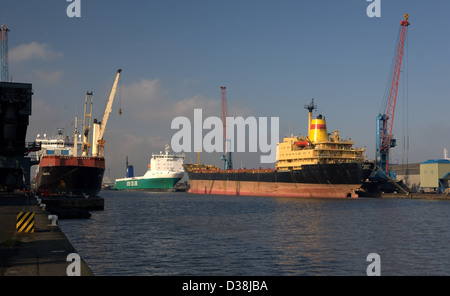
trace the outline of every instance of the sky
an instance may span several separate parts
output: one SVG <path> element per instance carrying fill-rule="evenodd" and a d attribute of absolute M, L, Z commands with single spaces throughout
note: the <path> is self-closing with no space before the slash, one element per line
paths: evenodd
<path fill-rule="evenodd" d="M 177 131 L 171 128 L 171 122 L 177 115 L 192 118 L 195 108 L 202 108 L 204 117 L 222 115 L 220 86 L 226 86 L 228 117 L 279 117 L 279 139 L 291 133 L 307 135 L 308 112 L 303 108 L 313 98 L 318 107 L 313 115 L 324 114 L 329 134 L 339 129 L 341 138 L 352 139 L 357 147 L 366 147 L 369 161 L 375 158 L 375 131 L 377 114 L 387 112 L 382 108 L 385 91 L 393 77 L 389 76 L 403 14 L 409 13 L 410 20 L 394 121 L 394 133 L 398 146 L 391 150 L 391 163 L 415 163 L 443 157 L 443 148 L 450 148 L 449 110 L 450 76 L 450 45 L 448 16 L 450 2 L 439 0 L 381 0 L 380 17 L 369 17 L 366 11 L 371 2 L 364 0 L 227 0 L 191 0 L 131 1 L 80 0 L 80 17 L 69 17 L 66 11 L 71 2 L 63 0 L 3 0 L 0 12 L 0 23 L 9 27 L 9 75 L 13 82 L 33 83 L 32 111 L 26 141 L 33 141 L 37 134 L 55 134 L 58 128 L 63 128 L 67 134 L 72 134 L 76 115 L 81 126 L 86 91 L 94 92 L 93 118 L 102 119 L 117 69 L 122 69 L 119 86 L 105 132 L 106 175 L 113 179 L 125 176 L 125 160 L 127 156 L 137 176 L 144 174 L 151 155 L 163 150 Z M 233 167 L 273 167 L 275 164 L 260 164 L 260 153 L 233 153 Z M 201 152 L 201 162 L 222 166 L 219 153 Z M 188 152 L 185 163 L 197 162 L 197 153 Z"/>

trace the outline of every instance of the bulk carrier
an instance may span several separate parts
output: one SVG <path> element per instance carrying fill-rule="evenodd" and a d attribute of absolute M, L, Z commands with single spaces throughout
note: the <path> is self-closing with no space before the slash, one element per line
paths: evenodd
<path fill-rule="evenodd" d="M 62 129 L 59 129 L 57 135 L 53 137 L 48 137 L 45 133 L 42 137 L 38 134 L 35 142 L 41 144 L 41 149 L 38 153 L 39 166 L 36 171 L 36 186 L 39 192 L 44 196 L 53 195 L 80 195 L 95 196 L 100 192 L 105 168 L 105 160 L 103 157 L 81 156 L 77 156 L 76 151 L 81 151 L 81 143 L 77 144 L 76 136 L 72 139 L 64 135 Z"/>
<path fill-rule="evenodd" d="M 102 121 L 100 122 L 94 119 L 92 133 L 91 131 L 91 121 L 93 100 L 93 96 L 92 92 L 87 92 L 86 96 L 84 112 L 83 129 L 82 133 L 83 139 L 81 143 L 78 142 L 77 120 L 75 118 L 75 129 L 72 141 L 59 130 L 56 137 L 38 136 L 35 141 L 41 145 L 41 149 L 38 153 L 39 166 L 36 171 L 36 189 L 42 196 L 57 195 L 82 196 L 97 196 L 102 187 L 102 182 L 105 168 L 104 147 L 105 141 L 103 137 L 111 109 L 121 71 L 120 68 L 117 72 Z M 92 135 L 92 143 L 90 140 L 91 133 Z M 90 106 L 88 103 L 90 98 Z"/>
<path fill-rule="evenodd" d="M 286 137 L 277 145 L 277 161 L 275 169 L 227 170 L 222 170 L 215 166 L 210 165 L 194 164 L 184 165 L 190 180 L 190 187 L 189 192 L 201 194 L 243 195 L 252 196 L 273 196 L 337 198 L 358 197 L 356 192 L 374 169 L 375 164 L 366 161 L 364 148 L 354 148 L 351 139 L 345 140 L 340 138 L 339 131 L 335 131 L 333 135 L 327 133 L 325 118 L 320 114 L 316 119 L 312 119 L 312 112 L 316 107 L 313 101 L 304 108 L 309 110 L 309 137 L 295 136 Z"/>

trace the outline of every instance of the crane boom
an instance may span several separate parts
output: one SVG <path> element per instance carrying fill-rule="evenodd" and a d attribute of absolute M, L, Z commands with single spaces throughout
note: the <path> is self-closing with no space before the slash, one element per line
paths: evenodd
<path fill-rule="evenodd" d="M 121 72 L 120 68 L 117 72 L 113 86 L 109 97 L 108 101 L 103 118 L 101 124 L 101 125 L 97 139 L 97 140 L 101 140 L 103 137 L 108 119 L 110 114 L 112 110 L 112 106 L 116 91 L 119 78 Z"/>
<path fill-rule="evenodd" d="M 392 139 L 392 133 L 396 102 L 398 90 L 399 80 L 402 62 L 403 52 L 407 28 L 410 23 L 408 22 L 409 14 L 405 14 L 404 17 L 400 24 L 401 28 L 400 36 L 398 44 L 393 74 L 386 113 L 377 117 L 377 154 L 376 158 L 377 164 L 383 172 L 388 173 L 389 159 L 389 148 L 396 146 L 395 139 Z"/>
<path fill-rule="evenodd" d="M 103 154 L 104 142 L 103 137 L 108 119 L 110 114 L 112 110 L 112 106 L 117 87 L 118 82 L 120 74 L 122 70 L 120 68 L 117 72 L 111 91 L 103 117 L 102 122 L 98 123 L 94 119 L 94 127 L 93 146 L 93 150 L 92 152 L 93 156 L 98 156 Z"/>

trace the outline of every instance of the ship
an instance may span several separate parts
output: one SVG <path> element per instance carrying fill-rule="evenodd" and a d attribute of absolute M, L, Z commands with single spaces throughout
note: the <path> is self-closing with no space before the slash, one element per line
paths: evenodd
<path fill-rule="evenodd" d="M 354 143 L 351 139 L 341 140 L 338 129 L 332 134 L 327 133 L 325 117 L 319 114 L 316 119 L 312 119 L 312 111 L 317 108 L 313 99 L 310 104 L 304 107 L 309 110 L 308 128 L 309 136 L 287 136 L 277 145 L 275 169 L 220 169 L 215 165 L 193 164 L 188 164 L 184 166 L 190 181 L 189 193 L 200 194 L 208 194 L 254 196 L 272 196 L 318 198 L 358 198 L 357 192 L 375 167 L 374 163 L 366 160 L 365 148 L 354 147 Z"/>
<path fill-rule="evenodd" d="M 184 154 L 170 154 L 170 147 L 167 143 L 164 154 L 162 151 L 158 154 L 153 154 L 149 163 L 147 172 L 142 176 L 134 177 L 134 170 L 133 166 L 129 166 L 127 161 L 127 178 L 116 179 L 114 189 L 119 190 L 134 190 L 157 191 L 177 191 L 175 185 L 183 178 L 185 173 L 183 166 L 184 158 L 185 158 Z"/>
<path fill-rule="evenodd" d="M 70 138 L 64 134 L 63 129 L 58 129 L 56 136 L 48 136 L 46 133 L 42 135 L 38 134 L 35 141 L 40 144 L 41 148 L 38 152 L 38 157 L 39 165 L 36 171 L 36 186 L 39 192 L 43 195 L 74 195 L 97 196 L 101 188 L 105 166 L 105 161 L 104 157 L 81 156 L 77 156 L 76 151 L 81 151 L 81 143 L 77 143 L 76 137 Z"/>
<path fill-rule="evenodd" d="M 82 135 L 77 131 L 77 117 L 75 117 L 75 128 L 72 139 L 64 134 L 62 129 L 58 129 L 57 135 L 53 137 L 47 136 L 45 133 L 42 138 L 38 133 L 35 142 L 39 144 L 41 148 L 37 155 L 39 165 L 36 171 L 35 184 L 37 192 L 43 196 L 73 196 L 96 197 L 102 188 L 102 184 L 105 168 L 104 147 L 105 141 L 103 137 L 115 94 L 121 70 L 119 69 L 117 72 L 102 121 L 100 122 L 94 119 L 91 134 L 91 123 L 93 100 L 93 92 L 87 92 L 85 102 Z M 82 141 L 77 139 L 83 135 Z"/>

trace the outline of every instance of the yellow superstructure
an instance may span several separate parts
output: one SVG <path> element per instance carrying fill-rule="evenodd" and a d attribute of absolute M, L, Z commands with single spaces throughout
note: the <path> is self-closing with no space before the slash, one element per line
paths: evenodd
<path fill-rule="evenodd" d="M 310 110 L 309 119 L 309 137 L 295 136 L 285 137 L 282 142 L 278 143 L 277 150 L 277 160 L 276 169 L 281 170 L 294 170 L 301 169 L 302 165 L 319 164 L 332 164 L 358 162 L 362 162 L 366 160 L 364 148 L 353 148 L 354 144 L 351 139 L 345 140 L 340 139 L 339 132 L 337 129 L 332 135 L 327 133 L 325 118 L 320 115 L 316 119 L 312 119 L 312 110 Z"/>

